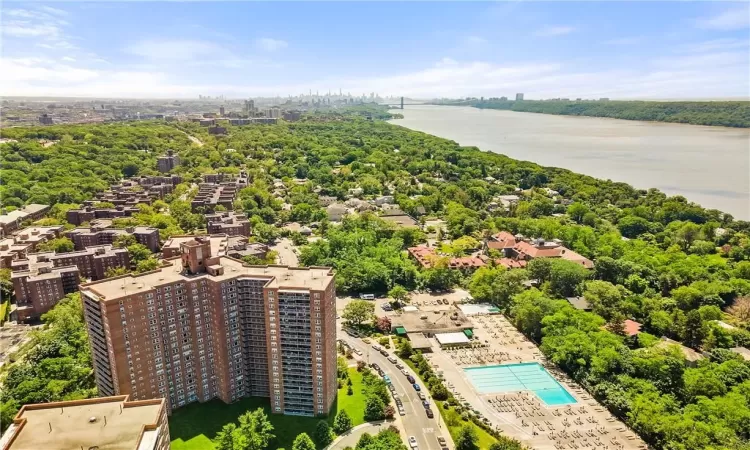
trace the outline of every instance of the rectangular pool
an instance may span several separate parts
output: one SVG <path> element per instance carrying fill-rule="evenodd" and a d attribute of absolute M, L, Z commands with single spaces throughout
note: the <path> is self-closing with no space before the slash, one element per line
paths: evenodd
<path fill-rule="evenodd" d="M 463 369 L 477 391 L 482 394 L 524 391 L 531 391 L 543 402 L 549 406 L 557 406 L 577 403 L 576 399 L 546 371 L 544 367 L 537 363 L 523 363 L 519 364 L 507 364 Z"/>

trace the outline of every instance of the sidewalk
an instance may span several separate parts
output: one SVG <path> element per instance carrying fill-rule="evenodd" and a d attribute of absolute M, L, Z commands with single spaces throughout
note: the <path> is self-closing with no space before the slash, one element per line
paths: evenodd
<path fill-rule="evenodd" d="M 379 421 L 377 422 L 367 422 L 354 427 L 344 434 L 339 436 L 327 447 L 323 450 L 338 450 L 346 448 L 348 446 L 354 448 L 362 435 L 368 433 L 374 435 L 389 426 L 389 421 Z"/>

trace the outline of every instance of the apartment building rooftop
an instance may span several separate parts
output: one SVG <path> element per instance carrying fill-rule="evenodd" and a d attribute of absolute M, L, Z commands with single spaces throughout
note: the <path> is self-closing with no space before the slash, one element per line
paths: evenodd
<path fill-rule="evenodd" d="M 4 450 L 56 450 L 85 449 L 130 450 L 155 449 L 158 438 L 160 420 L 165 408 L 165 401 L 161 399 L 128 402 L 128 396 L 118 396 L 40 404 L 31 404 L 23 406 L 0 441 L 0 447 Z"/>
<path fill-rule="evenodd" d="M 174 258 L 165 260 L 163 266 L 153 271 L 135 275 L 128 275 L 80 285 L 82 290 L 90 291 L 98 296 L 100 300 L 119 298 L 177 282 L 194 280 L 199 277 L 207 277 L 216 281 L 223 281 L 241 277 L 248 277 L 268 279 L 267 287 L 282 290 L 324 290 L 333 282 L 334 276 L 332 269 L 327 267 L 312 267 L 300 268 L 276 265 L 262 266 L 250 266 L 239 260 L 224 256 L 211 258 L 207 264 L 210 273 L 189 274 L 184 268 L 182 258 Z M 194 241 L 182 245 L 192 245 Z"/>

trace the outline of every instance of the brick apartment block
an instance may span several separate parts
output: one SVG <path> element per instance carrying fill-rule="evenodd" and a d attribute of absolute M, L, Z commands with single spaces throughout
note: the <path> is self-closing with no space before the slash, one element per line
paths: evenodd
<path fill-rule="evenodd" d="M 309 416 L 328 414 L 337 395 L 336 364 L 335 291 L 333 272 L 328 268 L 290 268 L 283 266 L 249 266 L 229 257 L 211 257 L 210 242 L 204 238 L 181 243 L 181 257 L 165 260 L 165 266 L 152 272 L 115 278 L 80 285 L 99 395 L 126 395 L 139 400 L 165 397 L 170 410 L 194 402 L 205 402 L 217 397 L 228 404 L 246 396 L 270 397 L 272 413 Z"/>

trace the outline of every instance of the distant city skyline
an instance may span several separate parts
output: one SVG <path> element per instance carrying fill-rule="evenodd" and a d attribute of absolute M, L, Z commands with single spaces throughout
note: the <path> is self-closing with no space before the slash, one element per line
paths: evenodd
<path fill-rule="evenodd" d="M 1 7 L 3 51 L 0 63 L 0 94 L 6 96 L 197 99 L 199 95 L 231 99 L 329 93 L 359 96 L 376 92 L 382 97 L 403 96 L 417 99 L 509 96 L 523 91 L 525 98 L 699 99 L 750 98 L 750 4 L 726 2 L 620 2 L 392 3 L 334 2 L 328 3 L 180 2 L 5 2 Z"/>

